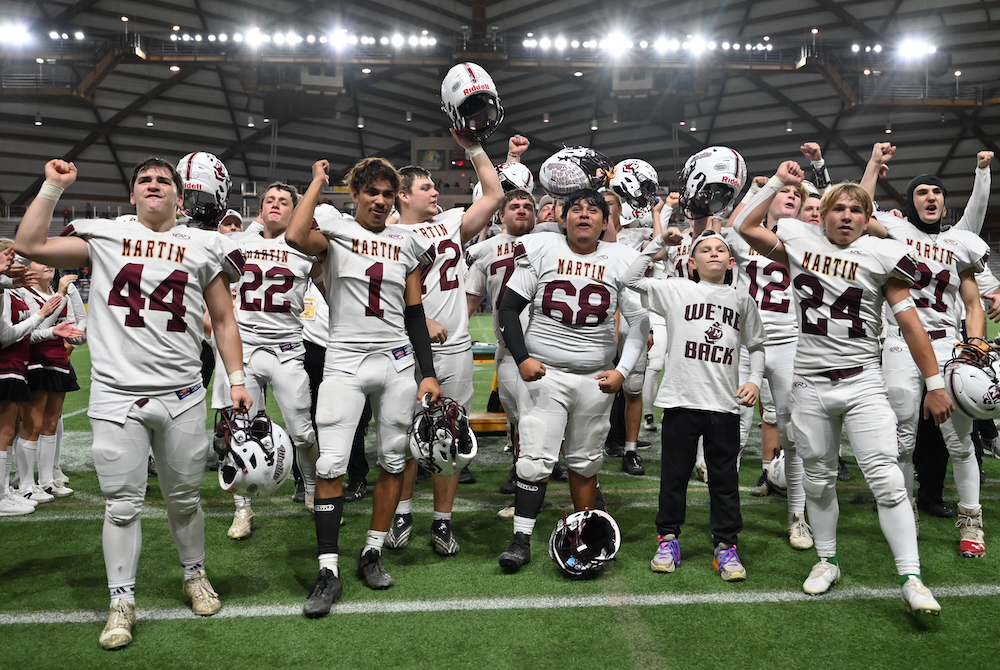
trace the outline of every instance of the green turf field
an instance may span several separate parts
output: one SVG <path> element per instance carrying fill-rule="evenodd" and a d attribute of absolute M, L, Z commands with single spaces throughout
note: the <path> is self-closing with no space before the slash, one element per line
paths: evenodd
<path fill-rule="evenodd" d="M 137 589 L 139 619 L 131 648 L 105 653 L 96 644 L 109 601 L 101 549 L 102 499 L 88 458 L 89 426 L 85 413 L 89 383 L 89 352 L 84 345 L 73 356 L 83 390 L 67 398 L 64 459 L 77 495 L 43 506 L 32 516 L 0 519 L 0 536 L 6 558 L 0 582 L 0 668 L 211 668 L 558 668 L 580 664 L 593 668 L 996 668 L 1000 612 L 995 543 L 980 561 L 959 558 L 954 521 L 923 517 L 920 544 L 924 578 L 943 604 L 940 619 L 915 619 L 904 612 L 889 551 L 880 533 L 870 494 L 852 460 L 852 481 L 838 484 L 841 506 L 839 549 L 844 578 L 827 596 L 811 598 L 801 593 L 801 584 L 815 560 L 815 553 L 788 549 L 783 499 L 743 497 L 744 530 L 739 547 L 749 578 L 741 584 L 724 584 L 712 568 L 706 485 L 691 482 L 687 525 L 681 538 L 683 561 L 675 574 L 652 574 L 648 562 L 654 550 L 659 458 L 656 448 L 644 451 L 646 477 L 623 475 L 618 461 L 607 461 L 601 475 L 610 510 L 622 528 L 624 541 L 617 561 L 597 580 L 573 583 L 559 576 L 545 551 L 549 531 L 570 504 L 566 483 L 551 483 L 533 542 L 533 561 L 517 575 L 503 575 L 495 559 L 508 542 L 512 526 L 494 515 L 509 499 L 496 491 L 510 466 L 500 437 L 483 437 L 474 467 L 478 483 L 460 487 L 453 524 L 462 551 L 450 560 L 434 556 L 428 541 L 432 504 L 429 482 L 417 487 L 414 539 L 406 550 L 386 553 L 384 564 L 397 581 L 390 591 L 372 592 L 353 576 L 371 510 L 371 497 L 348 505 L 340 544 L 344 597 L 327 619 L 306 621 L 299 612 L 317 571 L 314 526 L 304 507 L 290 502 L 291 482 L 275 497 L 254 502 L 257 526 L 252 538 L 238 543 L 226 538 L 233 503 L 218 487 L 215 473 L 206 473 L 204 488 L 208 573 L 224 604 L 219 616 L 198 620 L 187 610 L 181 591 L 181 572 L 169 534 L 156 478 L 152 479 L 143 516 L 144 544 Z M 983 499 L 989 543 L 1000 511 L 1000 461 L 988 459 Z M 476 408 L 484 408 L 492 376 L 492 365 L 476 365 Z M 742 487 L 752 486 L 759 472 L 759 457 L 747 456 L 741 474 Z M 479 330 L 490 334 L 489 315 L 477 316 Z M 759 449 L 759 431 L 753 430 L 749 452 Z M 374 462 L 374 442 L 369 437 L 369 462 Z M 640 436 L 658 444 L 658 432 Z M 280 417 L 272 399 L 268 411 Z M 952 486 L 945 496 L 954 505 Z"/>

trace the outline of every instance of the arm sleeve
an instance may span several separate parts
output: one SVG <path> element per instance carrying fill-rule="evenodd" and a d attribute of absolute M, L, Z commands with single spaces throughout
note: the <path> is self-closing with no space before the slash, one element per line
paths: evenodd
<path fill-rule="evenodd" d="M 648 335 L 650 331 L 649 324 L 649 316 L 646 310 L 637 311 L 624 315 L 629 325 L 629 331 L 623 344 L 622 351 L 616 370 L 626 377 L 632 372 L 641 355 L 645 354 Z"/>
<path fill-rule="evenodd" d="M 989 166 L 985 168 L 976 168 L 972 193 L 968 201 L 963 215 L 955 226 L 956 229 L 969 231 L 977 234 L 981 232 L 988 203 L 991 185 L 991 174 Z"/>
<path fill-rule="evenodd" d="M 73 314 L 73 319 L 77 328 L 84 331 L 84 335 L 78 338 L 67 338 L 71 344 L 78 345 L 86 343 L 86 329 L 88 316 L 87 311 L 79 292 L 74 285 L 70 285 L 67 294 L 70 300 L 70 304 Z"/>
<path fill-rule="evenodd" d="M 762 344 L 758 347 L 748 349 L 749 353 L 749 358 L 751 371 L 747 381 L 755 384 L 759 388 L 761 388 L 765 363 L 765 352 Z"/>
<path fill-rule="evenodd" d="M 434 368 L 430 338 L 426 323 L 426 319 L 422 303 L 414 305 L 407 305 L 404 309 L 404 322 L 407 333 L 413 347 L 415 357 L 419 366 L 423 378 L 436 377 L 436 372 Z"/>
<path fill-rule="evenodd" d="M 831 179 L 824 159 L 817 161 L 811 161 L 813 179 L 813 183 L 822 194 L 831 184 Z"/>
<path fill-rule="evenodd" d="M 513 356 L 518 365 L 529 357 L 520 320 L 520 314 L 531 301 L 514 291 L 506 291 L 500 306 L 498 314 L 498 319 L 504 343 Z"/>

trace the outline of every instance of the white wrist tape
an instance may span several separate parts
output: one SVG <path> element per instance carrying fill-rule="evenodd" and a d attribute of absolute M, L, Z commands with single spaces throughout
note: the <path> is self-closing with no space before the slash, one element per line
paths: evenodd
<path fill-rule="evenodd" d="M 246 380 L 246 376 L 244 370 L 240 370 L 232 372 L 228 376 L 229 382 L 231 386 L 245 385 Z"/>
<path fill-rule="evenodd" d="M 475 144 L 466 149 L 466 153 L 470 160 L 485 152 L 481 145 Z"/>
<path fill-rule="evenodd" d="M 37 197 L 41 198 L 48 199 L 54 202 L 58 201 L 65 189 L 45 180 L 39 191 Z"/>
<path fill-rule="evenodd" d="M 944 390 L 944 383 L 941 374 L 937 374 L 925 378 L 925 386 L 927 391 Z"/>
<path fill-rule="evenodd" d="M 770 188 L 776 193 L 781 191 L 785 186 L 784 182 L 776 176 L 770 177 L 765 185 L 765 188 Z"/>
<path fill-rule="evenodd" d="M 915 308 L 915 304 L 911 296 L 908 297 L 896 304 L 891 306 L 891 310 L 894 315 L 896 315 L 911 308 Z"/>

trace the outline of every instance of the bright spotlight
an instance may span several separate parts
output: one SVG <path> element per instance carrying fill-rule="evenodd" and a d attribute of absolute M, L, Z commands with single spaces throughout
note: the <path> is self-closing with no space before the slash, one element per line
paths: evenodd
<path fill-rule="evenodd" d="M 557 37 L 554 42 L 555 47 L 559 50 L 565 49 L 567 45 L 567 40 L 563 37 Z"/>
<path fill-rule="evenodd" d="M 402 35 L 398 34 L 392 35 L 391 42 L 394 47 L 398 48 L 402 47 L 405 41 Z"/>
<path fill-rule="evenodd" d="M 669 47 L 669 43 L 665 39 L 661 38 L 655 41 L 653 46 L 658 52 L 662 53 L 666 52 Z"/>
<path fill-rule="evenodd" d="M 544 50 L 551 47 L 551 41 L 548 37 L 543 37 L 539 42 L 539 46 Z"/>

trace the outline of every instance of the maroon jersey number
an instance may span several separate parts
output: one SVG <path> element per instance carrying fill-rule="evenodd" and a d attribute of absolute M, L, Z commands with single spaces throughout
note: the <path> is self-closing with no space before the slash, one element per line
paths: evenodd
<path fill-rule="evenodd" d="M 808 312 L 811 309 L 819 310 L 824 304 L 824 290 L 819 280 L 815 277 L 807 275 L 798 275 L 794 281 L 795 288 L 801 291 L 808 289 L 811 297 L 805 297 L 799 301 L 801 320 L 801 332 L 814 335 L 828 336 L 828 319 L 820 317 L 814 322 L 810 320 Z M 865 337 L 864 325 L 860 315 L 863 292 L 859 287 L 852 287 L 845 290 L 830 306 L 830 318 L 849 321 L 848 338 L 853 339 Z"/>
<path fill-rule="evenodd" d="M 239 292 L 241 310 L 257 312 L 262 310 L 266 312 L 291 312 L 290 303 L 285 299 L 276 300 L 276 297 L 288 292 L 292 288 L 294 281 L 294 274 L 290 269 L 278 266 L 273 266 L 265 274 L 257 264 L 247 263 L 244 267 L 244 274 L 251 273 L 252 279 L 241 282 Z M 264 300 L 247 296 L 247 292 L 254 291 L 263 285 L 265 279 L 276 281 L 270 282 L 264 292 Z"/>
<path fill-rule="evenodd" d="M 147 301 L 141 292 L 141 278 L 144 265 L 131 263 L 124 265 L 115 278 L 107 300 L 110 306 L 126 307 L 128 311 L 123 324 L 127 327 L 145 328 L 146 323 L 139 311 L 147 307 Z M 184 298 L 188 280 L 188 273 L 180 270 L 174 270 L 153 290 L 148 299 L 149 310 L 169 312 L 171 316 L 166 325 L 167 332 L 182 332 L 186 331 Z"/>
<path fill-rule="evenodd" d="M 559 320 L 568 325 L 587 326 L 594 326 L 602 324 L 607 318 L 611 302 L 610 292 L 601 284 L 589 284 L 578 292 L 573 283 L 569 281 L 559 280 L 546 283 L 543 293 L 541 308 L 542 313 L 554 319 Z M 570 303 L 557 298 L 557 292 L 561 292 L 562 296 L 568 298 L 577 297 L 578 307 L 574 315 L 574 308 Z M 597 303 L 593 302 L 592 297 L 597 296 Z M 594 317 L 594 321 L 589 321 L 590 317 Z"/>

